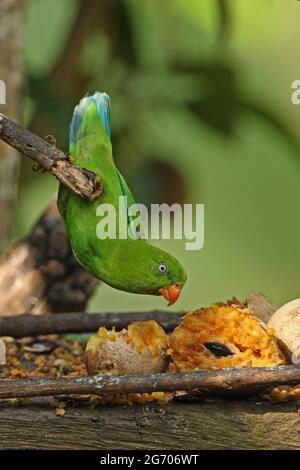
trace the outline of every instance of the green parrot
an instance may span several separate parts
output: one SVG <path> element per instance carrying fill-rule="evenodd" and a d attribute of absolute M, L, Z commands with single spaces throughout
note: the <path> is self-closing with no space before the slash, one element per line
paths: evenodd
<path fill-rule="evenodd" d="M 83 98 L 75 108 L 70 127 L 70 142 L 69 153 L 75 164 L 93 172 L 98 176 L 103 184 L 103 191 L 99 198 L 93 202 L 88 202 L 68 190 L 64 185 L 60 184 L 58 195 L 58 207 L 65 224 L 74 255 L 81 265 L 93 275 L 114 288 L 133 293 L 156 295 L 163 295 L 168 301 L 170 306 L 176 301 L 186 280 L 186 272 L 179 262 L 172 256 L 166 252 L 152 245 L 144 238 L 121 237 L 100 239 L 97 233 L 97 225 L 99 221 L 97 210 L 99 204 L 111 204 L 116 212 L 116 227 L 120 225 L 119 214 L 119 208 L 120 198 L 126 201 L 125 209 L 126 213 L 125 220 L 128 228 L 130 224 L 128 209 L 135 201 L 124 179 L 115 165 L 112 154 L 110 123 L 110 97 L 105 93 L 96 92 Z"/>

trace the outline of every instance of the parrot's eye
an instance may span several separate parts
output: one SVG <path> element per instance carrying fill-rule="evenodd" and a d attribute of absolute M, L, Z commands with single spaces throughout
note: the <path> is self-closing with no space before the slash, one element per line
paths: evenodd
<path fill-rule="evenodd" d="M 158 266 L 158 270 L 160 274 L 165 274 L 168 270 L 167 265 L 163 263 L 160 263 Z"/>

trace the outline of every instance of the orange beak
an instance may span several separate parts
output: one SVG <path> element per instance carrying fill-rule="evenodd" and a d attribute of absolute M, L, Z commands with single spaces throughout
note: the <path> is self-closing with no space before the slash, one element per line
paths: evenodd
<path fill-rule="evenodd" d="M 179 296 L 182 289 L 182 285 L 178 284 L 176 284 L 160 289 L 159 292 L 165 299 L 169 302 L 168 305 L 169 306 L 175 303 Z"/>

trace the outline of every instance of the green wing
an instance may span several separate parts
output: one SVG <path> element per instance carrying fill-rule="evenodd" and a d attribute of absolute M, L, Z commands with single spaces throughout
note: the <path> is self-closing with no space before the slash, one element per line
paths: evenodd
<path fill-rule="evenodd" d="M 70 191 L 62 184 L 60 184 L 59 187 L 57 201 L 57 206 L 61 216 L 64 221 L 66 221 L 68 203 L 70 195 Z"/>

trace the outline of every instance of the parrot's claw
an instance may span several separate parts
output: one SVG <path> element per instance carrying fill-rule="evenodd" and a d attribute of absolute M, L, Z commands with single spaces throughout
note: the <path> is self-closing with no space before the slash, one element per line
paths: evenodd
<path fill-rule="evenodd" d="M 32 167 L 32 171 L 35 173 L 42 173 L 46 171 L 44 168 L 43 169 L 39 163 L 34 163 Z"/>
<path fill-rule="evenodd" d="M 50 135 L 45 136 L 45 139 L 44 140 L 49 144 L 54 147 L 56 147 L 56 138 L 52 135 L 48 134 Z"/>

